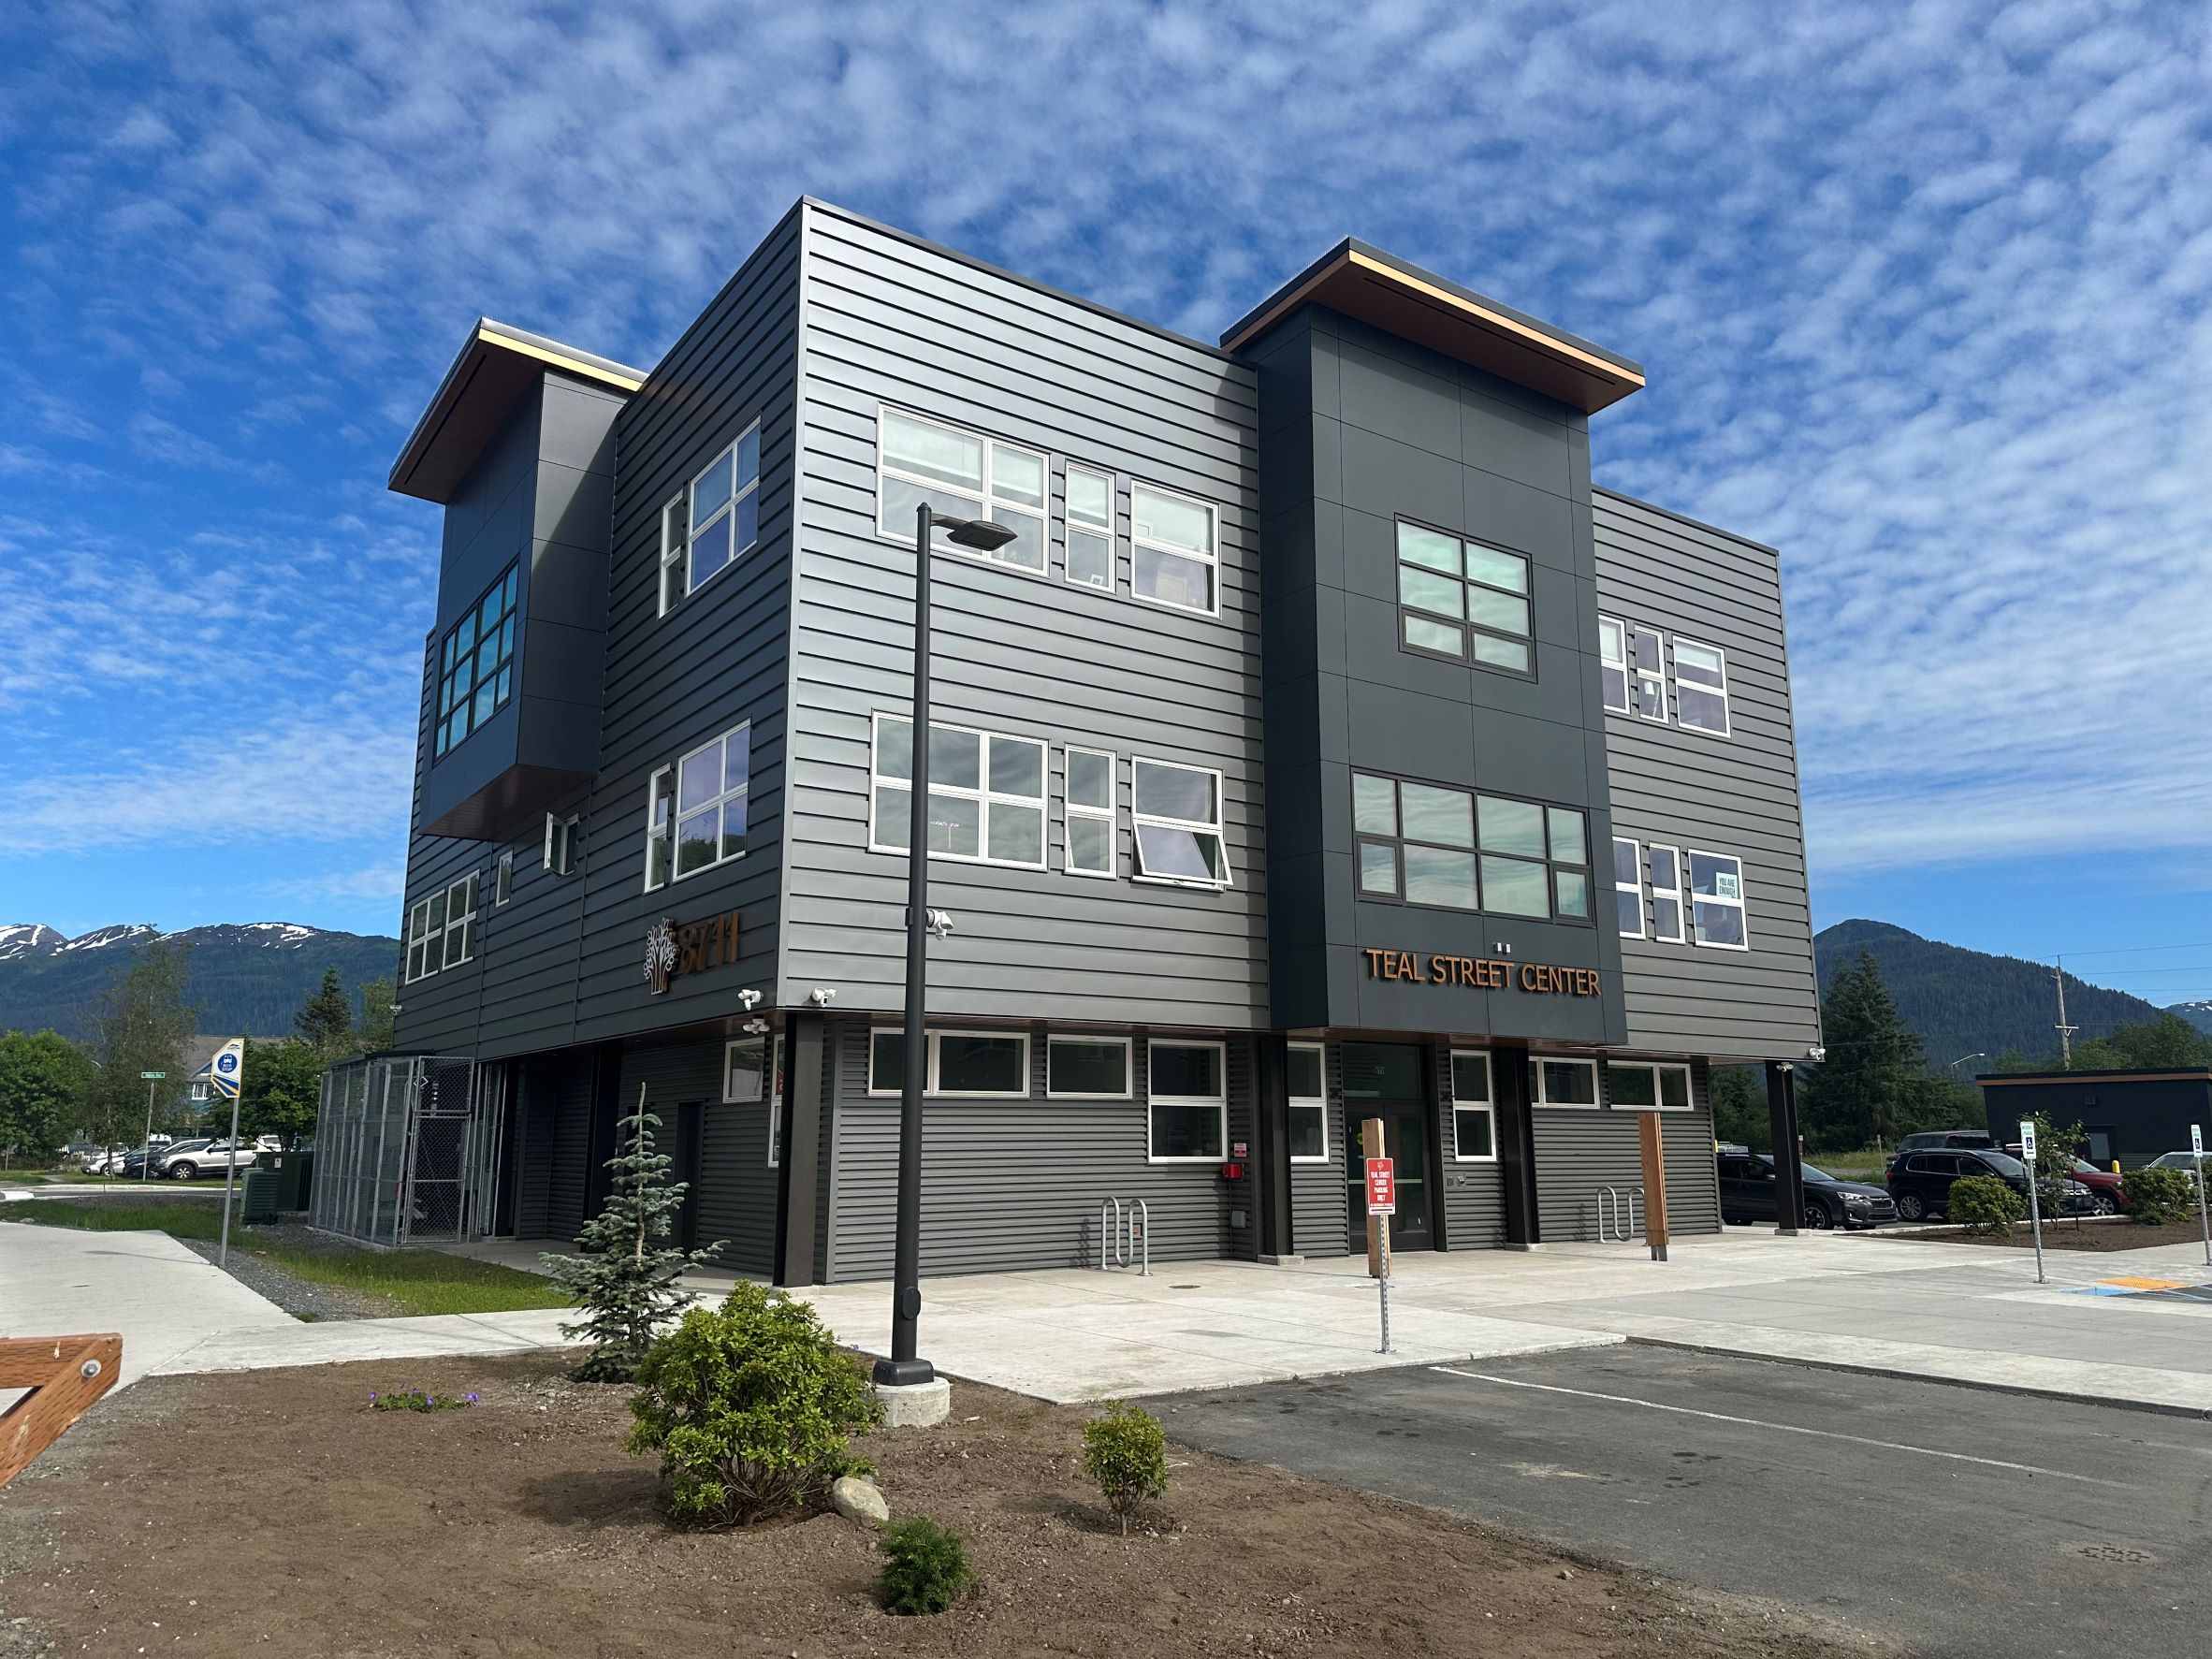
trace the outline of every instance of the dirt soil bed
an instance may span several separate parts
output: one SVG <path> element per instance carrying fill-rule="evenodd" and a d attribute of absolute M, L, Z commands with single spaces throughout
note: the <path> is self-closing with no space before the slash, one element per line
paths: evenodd
<path fill-rule="evenodd" d="M 551 1356 L 360 1364 L 147 1381 L 106 1401 L 0 1497 L 0 1654 L 284 1654 L 344 1656 L 843 1655 L 1476 1654 L 1492 1658 L 1684 1655 L 1831 1659 L 1888 1650 L 1768 1604 L 1727 1599 L 1527 1543 L 1464 1521 L 1242 1463 L 1178 1450 L 1173 1491 L 1150 1529 L 1125 1540 L 1097 1505 L 1071 1456 L 1085 1413 L 958 1383 L 953 1422 L 939 1431 L 878 1433 L 866 1443 L 895 1516 L 924 1512 L 968 1535 L 980 1584 L 967 1602 L 932 1620 L 895 1619 L 878 1608 L 872 1536 L 832 1514 L 744 1533 L 678 1534 L 661 1521 L 654 1468 L 620 1451 L 628 1390 L 569 1383 Z M 431 1415 L 371 1412 L 369 1391 L 410 1387 L 481 1393 L 477 1407 Z"/>
<path fill-rule="evenodd" d="M 2200 1224 L 2148 1226 L 2118 1221 L 2076 1223 L 2066 1220 L 2045 1225 L 2043 1233 L 2044 1248 L 2105 1253 L 2126 1251 L 2182 1244 L 2202 1244 Z M 1971 1236 L 1955 1228 L 1883 1230 L 1878 1236 L 1885 1240 L 1902 1239 L 1947 1244 L 1962 1244 L 2032 1249 L 2034 1241 L 2031 1231 L 2024 1227 L 2001 1236 Z"/>

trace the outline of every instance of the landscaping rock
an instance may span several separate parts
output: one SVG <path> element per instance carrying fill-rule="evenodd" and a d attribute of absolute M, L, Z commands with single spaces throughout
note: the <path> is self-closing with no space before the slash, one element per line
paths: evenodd
<path fill-rule="evenodd" d="M 888 1522 L 890 1512 L 886 1500 L 872 1482 L 853 1477 L 842 1477 L 834 1482 L 830 1490 L 831 1501 L 836 1512 L 849 1520 L 879 1525 Z"/>

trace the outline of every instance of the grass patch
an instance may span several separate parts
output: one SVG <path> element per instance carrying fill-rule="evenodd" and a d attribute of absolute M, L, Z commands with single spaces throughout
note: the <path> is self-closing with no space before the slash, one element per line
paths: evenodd
<path fill-rule="evenodd" d="M 221 1206 L 166 1201 L 142 1203 L 34 1199 L 0 1205 L 0 1220 L 99 1231 L 160 1230 L 179 1239 L 213 1241 L 221 1234 Z"/>
<path fill-rule="evenodd" d="M 572 1305 L 569 1297 L 548 1278 L 507 1267 L 429 1250 L 385 1252 L 348 1247 L 274 1244 L 240 1227 L 233 1216 L 232 1248 L 247 1251 L 311 1283 L 367 1293 L 388 1300 L 399 1316 L 491 1313 Z M 173 1201 L 134 1203 L 112 1201 L 97 1202 L 34 1199 L 0 1205 L 0 1219 L 98 1231 L 152 1230 L 182 1240 L 213 1241 L 221 1236 L 221 1205 Z"/>
<path fill-rule="evenodd" d="M 487 1313 L 572 1305 L 568 1297 L 551 1281 L 538 1274 L 434 1251 L 413 1250 L 391 1252 L 262 1244 L 250 1239 L 246 1247 L 299 1277 L 320 1285 L 357 1290 L 390 1299 L 401 1315 Z"/>
<path fill-rule="evenodd" d="M 1887 1153 L 1878 1148 L 1848 1153 L 1821 1153 L 1811 1155 L 1809 1160 L 1824 1171 L 1841 1180 L 1882 1185 L 1884 1181 Z"/>

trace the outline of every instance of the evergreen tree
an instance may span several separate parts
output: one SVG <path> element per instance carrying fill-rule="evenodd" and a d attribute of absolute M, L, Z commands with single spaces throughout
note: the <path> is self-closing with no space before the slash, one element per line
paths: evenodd
<path fill-rule="evenodd" d="M 1855 963 L 1834 975 L 1823 1002 L 1823 1028 L 1827 1056 L 1801 1076 L 1800 1113 L 1808 1145 L 1820 1150 L 1849 1150 L 1874 1142 L 1894 1143 L 1904 1125 L 1928 1101 L 1928 1084 L 1919 1039 L 1904 1026 L 1870 952 L 1862 949 Z"/>
<path fill-rule="evenodd" d="M 362 1015 L 360 1024 L 354 1035 L 353 1053 L 357 1054 L 384 1053 L 393 1047 L 395 1040 L 395 985 L 389 975 L 367 982 L 361 988 Z"/>
<path fill-rule="evenodd" d="M 720 1242 L 691 1252 L 668 1244 L 688 1184 L 669 1181 L 670 1157 L 653 1150 L 653 1135 L 662 1121 L 648 1109 L 645 1085 L 641 1085 L 637 1110 L 620 1124 L 621 1148 L 606 1166 L 613 1177 L 609 1200 L 576 1238 L 582 1256 L 546 1255 L 544 1260 L 552 1277 L 571 1292 L 586 1313 L 583 1320 L 560 1328 L 571 1340 L 590 1342 L 592 1349 L 573 1374 L 581 1381 L 630 1382 L 652 1343 L 657 1327 L 673 1316 L 687 1299 L 673 1284 L 682 1273 L 709 1259 L 721 1249 Z"/>
<path fill-rule="evenodd" d="M 353 1052 L 350 1043 L 353 1028 L 352 1008 L 336 967 L 327 967 L 319 988 L 294 1015 L 294 1025 L 301 1041 L 327 1062 L 344 1058 Z"/>
<path fill-rule="evenodd" d="M 77 1046 L 50 1029 L 34 1034 L 11 1031 L 0 1036 L 0 1169 L 9 1168 L 19 1158 L 33 1169 L 47 1165 L 68 1136 L 91 1068 Z"/>
<path fill-rule="evenodd" d="M 1771 1118 L 1764 1086 L 1754 1072 L 1744 1067 L 1716 1068 L 1711 1074 L 1710 1094 L 1715 1136 L 1718 1141 L 1741 1145 L 1753 1153 L 1771 1150 Z"/>
<path fill-rule="evenodd" d="M 2118 1026 L 2107 1035 L 2075 1044 L 2072 1069 L 2078 1070 L 2148 1069 L 2194 1069 L 2212 1066 L 2212 1038 L 2169 1011 L 2157 1020 Z"/>

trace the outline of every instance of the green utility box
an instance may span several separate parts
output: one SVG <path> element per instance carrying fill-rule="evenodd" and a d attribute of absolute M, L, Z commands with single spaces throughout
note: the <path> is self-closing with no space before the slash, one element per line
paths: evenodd
<path fill-rule="evenodd" d="M 278 1176 L 275 1171 L 255 1167 L 244 1171 L 240 1215 L 246 1225 L 273 1224 L 277 1218 Z"/>
<path fill-rule="evenodd" d="M 276 1182 L 275 1208 L 281 1213 L 301 1212 L 311 1207 L 313 1152 L 305 1149 L 289 1149 L 262 1155 L 255 1167 L 266 1167 Z"/>

